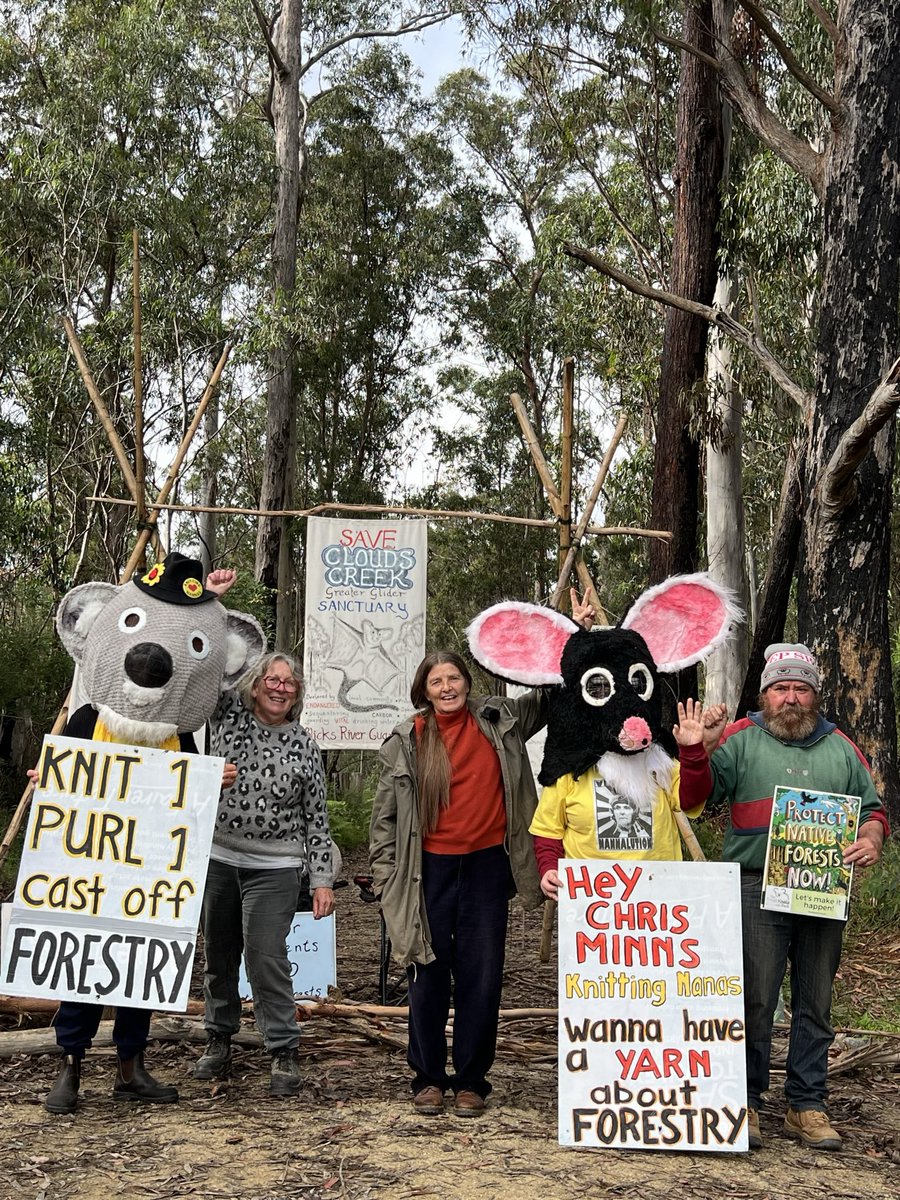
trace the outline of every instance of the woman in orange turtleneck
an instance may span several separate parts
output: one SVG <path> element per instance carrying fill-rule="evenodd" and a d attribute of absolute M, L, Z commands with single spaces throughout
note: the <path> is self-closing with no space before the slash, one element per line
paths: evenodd
<path fill-rule="evenodd" d="M 381 748 L 382 772 L 373 808 L 370 863 L 395 955 L 407 966 L 409 982 L 409 1063 L 415 1075 L 411 1087 L 417 1112 L 432 1115 L 443 1111 L 445 1090 L 455 1092 L 454 1111 L 461 1116 L 478 1116 L 491 1089 L 486 1076 L 494 1060 L 501 991 L 509 898 L 517 892 L 528 906 L 538 905 L 541 893 L 527 830 L 537 799 L 524 744 L 547 721 L 543 695 L 535 690 L 520 697 L 472 697 L 472 679 L 464 662 L 453 652 L 430 653 L 417 668 L 410 694 L 417 715 L 397 726 Z M 454 1000 L 453 1075 L 447 1073 L 446 1024 L 452 992 Z"/>

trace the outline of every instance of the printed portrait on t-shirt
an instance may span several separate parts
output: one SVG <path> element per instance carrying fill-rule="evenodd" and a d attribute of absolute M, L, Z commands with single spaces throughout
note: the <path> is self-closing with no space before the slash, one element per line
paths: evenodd
<path fill-rule="evenodd" d="M 601 780 L 594 780 L 594 807 L 598 849 L 602 851 L 617 850 L 647 850 L 652 844 L 652 807 L 644 808 L 631 798 L 619 795 Z"/>

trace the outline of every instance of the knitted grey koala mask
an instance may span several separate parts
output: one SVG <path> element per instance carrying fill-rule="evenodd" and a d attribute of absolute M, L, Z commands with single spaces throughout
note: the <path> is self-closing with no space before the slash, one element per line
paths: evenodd
<path fill-rule="evenodd" d="M 260 660 L 265 650 L 265 638 L 259 625 L 251 616 L 226 610 L 217 600 L 185 606 L 165 602 L 130 583 L 120 586 L 97 582 L 77 586 L 62 599 L 57 615 L 57 629 L 64 646 L 81 668 L 81 687 L 91 704 L 100 711 L 115 734 L 148 744 L 160 744 L 164 731 L 184 733 L 198 730 L 214 714 L 220 692 L 231 686 Z"/>

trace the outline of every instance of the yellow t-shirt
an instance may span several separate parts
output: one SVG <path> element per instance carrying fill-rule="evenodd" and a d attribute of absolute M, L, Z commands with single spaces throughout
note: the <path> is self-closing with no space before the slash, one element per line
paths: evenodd
<path fill-rule="evenodd" d="M 575 780 L 571 774 L 564 775 L 552 786 L 544 787 L 530 829 L 532 835 L 561 840 L 568 859 L 639 859 L 680 861 L 683 855 L 674 813 L 679 807 L 679 764 L 675 761 L 667 787 L 657 786 L 651 804 L 641 805 L 615 794 L 596 766 Z M 703 809 L 701 805 L 689 814 L 696 815 Z"/>

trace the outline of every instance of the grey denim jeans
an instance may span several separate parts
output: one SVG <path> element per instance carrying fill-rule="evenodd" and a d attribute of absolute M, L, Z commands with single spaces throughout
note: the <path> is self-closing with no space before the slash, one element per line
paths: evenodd
<path fill-rule="evenodd" d="M 204 983 L 206 1032 L 231 1035 L 240 1029 L 239 967 L 243 952 L 253 996 L 256 1023 L 268 1052 L 294 1048 L 300 1043 L 291 971 L 285 943 L 296 909 L 302 873 L 297 868 L 261 869 L 239 868 L 210 859 L 201 915 L 206 957 Z"/>

